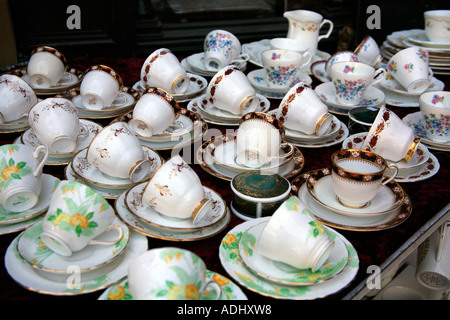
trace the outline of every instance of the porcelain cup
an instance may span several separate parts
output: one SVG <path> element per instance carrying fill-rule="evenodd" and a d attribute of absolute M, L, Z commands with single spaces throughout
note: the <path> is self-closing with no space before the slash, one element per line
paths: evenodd
<path fill-rule="evenodd" d="M 27 67 L 27 72 L 32 87 L 37 88 L 49 88 L 57 84 L 64 76 L 67 66 L 67 61 L 65 57 L 61 52 L 54 48 L 46 46 L 40 46 L 32 51 Z"/>
<path fill-rule="evenodd" d="M 269 43 L 271 49 L 285 50 L 296 51 L 302 53 L 302 54 L 308 51 L 308 45 L 301 41 L 296 39 L 288 38 L 284 38 L 278 37 L 280 38 L 275 38 L 271 39 Z"/>
<path fill-rule="evenodd" d="M 33 207 L 38 202 L 41 189 L 41 181 L 42 169 L 48 157 L 48 152 L 46 147 L 41 145 L 36 148 L 21 144 L 5 144 L 0 147 L 0 170 L 1 174 L 0 187 L 0 203 L 8 212 L 20 212 L 25 211 Z M 39 159 L 41 150 L 47 151 L 41 160 Z"/>
<path fill-rule="evenodd" d="M 112 246 L 123 238 L 123 231 L 120 225 L 114 225 L 113 222 L 116 216 L 113 207 L 101 196 L 89 187 L 76 181 L 62 180 L 53 192 L 48 210 L 43 219 L 43 230 L 40 236 L 43 243 L 50 249 L 56 253 L 63 256 L 68 257 L 90 245 L 108 245 Z M 108 232 L 108 239 L 104 240 L 95 239 L 106 232 Z"/>
<path fill-rule="evenodd" d="M 38 101 L 37 97 L 33 89 L 21 78 L 14 75 L 4 74 L 0 76 L 0 124 L 17 120 L 27 115 L 29 111 Z"/>
<path fill-rule="evenodd" d="M 154 87 L 160 88 L 172 94 L 184 94 L 189 87 L 190 81 L 186 71 L 182 66 L 178 58 L 167 48 L 160 48 L 149 55 L 142 66 L 140 76 L 143 88 Z"/>
<path fill-rule="evenodd" d="M 85 124 L 80 123 L 77 109 L 74 103 L 64 98 L 48 98 L 34 105 L 29 112 L 28 121 L 29 125 L 40 142 L 47 146 L 52 153 L 66 153 L 75 150 L 78 139 L 82 139 L 88 135 L 89 131 Z"/>
<path fill-rule="evenodd" d="M 130 128 L 140 136 L 150 137 L 165 132 L 178 119 L 181 113 L 181 108 L 171 94 L 170 94 L 162 89 L 152 87 L 145 90 L 136 104 L 133 110 L 133 117 L 129 122 Z M 178 133 L 178 131 L 170 131 L 173 133 Z"/>
<path fill-rule="evenodd" d="M 358 62 L 339 62 L 332 64 L 330 68 L 332 81 L 334 85 L 337 99 L 339 103 L 350 106 L 358 105 L 361 101 L 365 92 L 369 86 L 374 85 L 382 81 L 386 75 L 386 70 L 383 68 L 376 69 L 369 65 Z"/>
<path fill-rule="evenodd" d="M 380 52 L 379 46 L 378 45 L 374 38 L 369 35 L 367 35 L 356 48 L 354 52 L 356 55 L 359 62 L 365 63 L 370 65 L 376 68 L 382 60 L 383 58 Z"/>
<path fill-rule="evenodd" d="M 396 162 L 404 159 L 408 163 L 415 153 L 421 138 L 415 138 L 413 130 L 404 122 L 395 113 L 382 105 L 362 145 L 361 149 L 368 150 L 378 154 L 385 159 Z"/>
<path fill-rule="evenodd" d="M 206 97 L 210 103 L 214 105 L 217 108 L 228 112 L 235 115 L 243 115 L 247 113 L 255 111 L 260 102 L 255 90 L 251 85 L 245 74 L 235 66 L 227 66 L 217 72 L 209 83 L 206 92 Z"/>
<path fill-rule="evenodd" d="M 122 93 L 123 81 L 120 75 L 113 69 L 104 65 L 94 65 L 87 69 L 80 86 L 80 93 L 83 106 L 88 109 L 99 110 L 112 105 L 120 105 L 125 103 L 126 99 L 123 91 Z"/>
<path fill-rule="evenodd" d="M 425 122 L 425 131 L 428 138 L 432 140 L 446 142 L 450 142 L 450 91 L 436 91 L 434 92 L 427 92 L 422 94 L 419 99 L 420 110 L 423 115 Z"/>
<path fill-rule="evenodd" d="M 339 51 L 330 56 L 330 58 L 326 60 L 325 67 L 326 71 L 329 76 L 331 76 L 331 65 L 338 62 L 357 62 L 359 61 L 357 56 L 356 53 L 355 53 L 351 51 L 345 50 L 343 51 Z"/>
<path fill-rule="evenodd" d="M 394 179 L 398 173 L 398 167 L 394 164 L 388 165 L 385 159 L 375 153 L 369 151 L 357 149 L 344 149 L 334 152 L 331 157 L 332 165 L 332 180 L 333 188 L 336 194 L 338 202 L 345 206 L 352 208 L 362 208 L 368 205 L 378 192 L 381 186 L 385 185 Z M 387 168 L 394 170 L 392 176 L 386 179 L 382 179 Z"/>
<path fill-rule="evenodd" d="M 332 122 L 333 117 L 328 111 L 328 107 L 322 102 L 313 89 L 309 88 L 303 83 L 299 83 L 290 89 L 282 100 L 276 112 L 276 117 L 286 128 L 308 134 L 323 135 L 328 129 Z"/>
<path fill-rule="evenodd" d="M 433 72 L 429 66 L 429 56 L 428 51 L 420 47 L 414 46 L 398 51 L 389 61 L 387 65 L 388 71 L 409 93 L 421 94 L 429 88 L 433 74 Z"/>
<path fill-rule="evenodd" d="M 125 122 L 117 122 L 104 127 L 93 139 L 88 147 L 86 157 L 88 162 L 99 170 L 108 177 L 120 179 L 129 179 L 133 182 L 141 182 L 147 175 L 151 167 L 151 163 L 146 157 L 141 144 L 135 134 L 130 130 Z"/>
<path fill-rule="evenodd" d="M 206 217 L 208 212 L 212 205 L 211 200 L 207 198 L 202 184 L 197 174 L 180 155 L 175 155 L 161 166 L 153 175 L 148 182 L 144 190 L 142 197 L 142 202 L 147 205 L 150 206 L 163 215 L 170 218 L 183 219 L 192 219 L 193 223 L 196 224 Z"/>
<path fill-rule="evenodd" d="M 132 260 L 128 267 L 128 280 L 130 292 L 134 300 L 189 300 L 220 299 L 222 292 L 220 285 L 213 280 L 208 280 L 206 272 L 207 270 L 204 261 L 198 256 L 189 250 L 172 247 L 163 247 L 150 250 L 139 255 Z"/>
<path fill-rule="evenodd" d="M 241 53 L 241 44 L 237 37 L 229 31 L 218 29 L 209 32 L 206 36 L 204 42 L 204 62 L 206 69 L 213 71 L 217 71 L 231 64 L 248 61 L 249 55 Z"/>
<path fill-rule="evenodd" d="M 272 260 L 282 262 L 299 269 L 310 269 L 314 272 L 320 268 L 327 260 L 334 247 L 334 242 L 324 227 L 314 216 L 300 199 L 295 196 L 291 196 L 281 204 L 279 208 L 275 211 L 264 228 L 260 236 L 257 240 L 255 249 L 262 255 Z"/>
<path fill-rule="evenodd" d="M 276 88 L 289 88 L 295 77 L 300 70 L 300 69 L 309 64 L 311 60 L 311 56 L 309 52 L 301 53 L 297 51 L 275 49 L 271 49 L 261 52 L 261 59 L 266 75 L 266 82 L 269 87 Z"/>
<path fill-rule="evenodd" d="M 288 24 L 289 22 L 287 37 L 290 38 L 299 40 L 308 45 L 308 51 L 313 58 L 316 53 L 318 44 L 321 40 L 327 38 L 331 35 L 334 26 L 332 20 L 324 19 L 322 15 L 316 12 L 308 10 L 293 10 L 284 12 L 283 16 L 288 19 Z M 327 32 L 321 35 L 319 35 L 321 28 L 326 25 L 329 25 Z"/>
<path fill-rule="evenodd" d="M 440 43 L 450 43 L 450 10 L 430 10 L 424 12 L 425 26 L 425 31 L 426 35 L 430 41 Z"/>
<path fill-rule="evenodd" d="M 236 145 L 237 149 L 236 162 L 250 168 L 259 168 L 276 159 L 281 159 L 292 155 L 294 148 L 291 144 L 284 142 L 284 128 L 280 121 L 274 116 L 260 112 L 253 112 L 245 115 L 241 118 L 238 130 L 236 136 Z M 279 149 L 287 147 L 289 151 L 281 155 Z"/>

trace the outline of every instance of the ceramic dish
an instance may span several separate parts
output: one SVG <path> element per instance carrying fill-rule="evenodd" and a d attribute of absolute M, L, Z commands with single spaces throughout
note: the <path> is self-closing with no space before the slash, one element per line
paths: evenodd
<path fill-rule="evenodd" d="M 444 151 L 450 151 L 450 143 L 441 142 L 432 140 L 427 137 L 425 127 L 425 121 L 422 112 L 418 110 L 418 112 L 411 113 L 405 116 L 402 121 L 408 124 L 408 126 L 412 128 L 415 136 L 420 137 L 422 143 L 426 144 L 429 149 Z"/>
<path fill-rule="evenodd" d="M 212 71 L 207 69 L 204 63 L 204 54 L 203 52 L 199 52 L 191 55 L 181 61 L 181 65 L 188 71 L 204 76 L 210 77 L 214 76 L 217 71 Z M 244 60 L 244 62 L 231 63 L 237 66 L 243 72 L 246 68 L 247 64 Z"/>
<path fill-rule="evenodd" d="M 40 221 L 45 215 L 45 213 L 42 214 L 29 219 L 23 220 L 19 222 L 8 224 L 0 224 L 0 235 L 2 235 L 19 232 L 23 230 L 28 228 L 34 224 Z"/>
<path fill-rule="evenodd" d="M 323 140 L 322 139 L 318 141 L 304 141 L 294 140 L 290 139 L 286 134 L 286 141 L 287 141 L 294 145 L 298 147 L 311 148 L 319 148 L 326 147 L 338 144 L 348 137 L 349 133 L 348 127 L 342 122 L 341 121 L 339 130 L 335 134 L 330 136 Z"/>
<path fill-rule="evenodd" d="M 383 91 L 385 96 L 385 103 L 392 106 L 399 107 L 419 107 L 419 99 L 415 96 L 409 96 L 400 94 L 389 90 L 383 89 L 382 88 L 378 83 L 373 86 Z"/>
<path fill-rule="evenodd" d="M 418 98 L 421 94 L 413 93 L 408 92 L 404 87 L 391 76 L 388 74 L 379 84 L 382 88 L 396 93 L 409 96 L 413 96 Z M 431 78 L 431 83 L 429 87 L 425 92 L 435 91 L 439 91 L 443 90 L 445 86 L 444 82 L 443 82 L 439 80 L 434 77 Z"/>
<path fill-rule="evenodd" d="M 331 82 L 331 78 L 328 74 L 326 70 L 326 64 L 327 60 L 320 60 L 312 63 L 310 67 L 311 71 L 311 73 L 315 78 L 324 83 L 327 82 Z"/>
<path fill-rule="evenodd" d="M 266 73 L 264 69 L 258 69 L 248 73 L 247 76 L 251 85 L 255 88 L 263 92 L 272 93 L 276 93 L 285 95 L 291 87 L 300 82 L 302 82 L 309 86 L 313 82 L 310 76 L 299 71 L 295 76 L 293 82 L 288 87 L 280 88 L 273 88 L 268 86 L 266 79 Z"/>
<path fill-rule="evenodd" d="M 0 124 L 0 133 L 9 133 L 22 132 L 28 129 L 29 127 L 28 121 L 28 117 L 26 116 L 19 119 L 9 122 L 7 122 Z"/>

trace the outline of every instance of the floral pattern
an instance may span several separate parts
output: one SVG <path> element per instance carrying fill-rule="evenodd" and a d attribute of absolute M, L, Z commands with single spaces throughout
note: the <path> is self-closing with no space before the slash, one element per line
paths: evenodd
<path fill-rule="evenodd" d="M 336 90 L 336 94 L 339 98 L 347 101 L 351 101 L 356 99 L 360 96 L 364 94 L 368 86 L 360 79 L 352 81 L 348 80 L 343 80 L 338 79 L 333 81 Z"/>
<path fill-rule="evenodd" d="M 426 128 L 430 131 L 431 134 L 436 135 L 440 137 L 449 137 L 450 135 L 450 116 L 448 115 L 440 114 L 436 114 L 430 113 L 432 114 L 424 114 L 425 124 Z"/>
<path fill-rule="evenodd" d="M 269 68 L 265 68 L 267 75 L 267 82 L 273 84 L 273 85 L 284 86 L 288 86 L 292 83 L 292 79 L 296 74 L 298 70 L 297 66 L 292 64 L 293 65 L 274 67 L 273 65 Z"/>
<path fill-rule="evenodd" d="M 19 145 L 4 145 L 0 147 L 0 154 L 2 154 L 0 161 L 0 190 L 4 189 L 13 181 L 22 179 L 22 177 L 32 174 L 32 170 L 27 164 L 27 163 L 22 161 L 18 162 L 13 158 L 14 151 L 19 151 Z"/>
<path fill-rule="evenodd" d="M 211 50 L 214 51 L 222 52 L 225 56 L 227 59 L 232 56 L 233 51 L 237 50 L 233 43 L 232 37 L 231 35 L 227 33 L 217 32 L 218 33 L 213 33 L 209 35 L 207 39 L 205 39 L 205 51 Z"/>

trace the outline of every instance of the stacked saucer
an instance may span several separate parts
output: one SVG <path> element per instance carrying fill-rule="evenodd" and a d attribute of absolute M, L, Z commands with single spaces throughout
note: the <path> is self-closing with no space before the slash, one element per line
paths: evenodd
<path fill-rule="evenodd" d="M 8 122 L 2 123 L 0 125 L 0 133 L 9 133 L 22 132 L 28 129 L 29 127 L 28 120 L 28 116 L 21 117 L 22 118 Z"/>
<path fill-rule="evenodd" d="M 215 75 L 217 71 L 212 71 L 206 68 L 205 64 L 204 53 L 200 52 L 201 53 L 196 53 L 189 56 L 181 61 L 181 64 L 186 71 L 197 74 L 202 76 L 211 77 Z M 241 71 L 245 71 L 247 64 L 245 61 L 239 61 L 241 62 L 232 63 L 232 65 L 235 64 Z"/>

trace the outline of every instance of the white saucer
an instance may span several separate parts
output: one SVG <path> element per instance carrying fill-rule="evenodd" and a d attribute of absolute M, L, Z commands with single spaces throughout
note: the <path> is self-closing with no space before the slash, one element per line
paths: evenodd
<path fill-rule="evenodd" d="M 286 264 L 269 259 L 258 252 L 256 245 L 261 234 L 268 221 L 264 221 L 247 229 L 242 235 L 239 244 L 239 254 L 247 268 L 251 270 L 256 274 L 266 280 L 278 284 L 292 286 L 308 286 L 330 280 L 342 272 L 347 265 L 348 261 L 349 253 L 343 240 L 330 228 L 325 229 L 334 243 L 334 247 L 326 262 L 320 268 L 314 272 L 309 269 L 298 269 Z"/>
<path fill-rule="evenodd" d="M 416 45 L 432 48 L 446 49 L 450 49 L 450 43 L 440 42 L 436 42 L 429 40 L 429 39 L 426 34 L 425 30 L 418 30 L 412 34 L 406 39 L 410 42 Z"/>
<path fill-rule="evenodd" d="M 29 127 L 28 120 L 28 116 L 27 116 L 22 117 L 22 118 L 8 122 L 7 122 L 0 124 L 0 133 L 9 133 L 22 132 L 28 129 Z"/>
<path fill-rule="evenodd" d="M 421 94 L 413 93 L 408 92 L 401 84 L 390 75 L 386 77 L 378 84 L 382 87 L 382 88 L 398 94 L 414 97 L 418 98 Z M 445 85 L 442 81 L 439 80 L 434 77 L 431 78 L 431 83 L 429 87 L 425 92 L 435 91 L 439 91 L 444 89 Z"/>
<path fill-rule="evenodd" d="M 286 134 L 285 140 L 298 147 L 311 148 L 318 148 L 327 147 L 338 144 L 345 140 L 349 134 L 349 130 L 347 126 L 341 121 L 340 126 L 337 132 L 329 136 L 324 139 L 314 140 L 304 140 L 292 139 Z"/>
<path fill-rule="evenodd" d="M 266 73 L 264 69 L 259 69 L 252 71 L 247 74 L 247 79 L 248 77 L 250 83 L 254 88 L 264 92 L 271 93 L 285 94 L 289 91 L 291 87 L 300 82 L 304 82 L 307 85 L 311 85 L 312 80 L 310 76 L 301 72 L 297 73 L 293 81 L 290 86 L 279 88 L 275 88 L 268 86 L 266 79 Z"/>
<path fill-rule="evenodd" d="M 196 53 L 189 56 L 185 59 L 187 64 L 194 73 L 205 76 L 209 76 L 211 77 L 217 73 L 217 71 L 212 71 L 206 68 L 205 64 L 204 63 L 204 52 L 199 52 L 201 53 Z M 244 62 L 232 63 L 232 65 L 236 65 L 241 71 L 245 70 L 247 64 L 244 60 Z"/>
<path fill-rule="evenodd" d="M 324 83 L 333 81 L 332 80 L 331 78 L 328 74 L 326 70 L 326 64 L 327 60 L 320 60 L 311 64 L 311 67 L 310 67 L 312 75 L 318 79 L 320 81 Z"/>
<path fill-rule="evenodd" d="M 64 72 L 63 78 L 55 85 L 48 88 L 36 88 L 30 83 L 29 74 L 23 74 L 22 79 L 28 83 L 37 94 L 56 94 L 62 92 L 71 88 L 79 84 L 82 79 L 84 74 L 78 70 L 74 69 L 69 69 L 69 71 Z"/>
<path fill-rule="evenodd" d="M 100 110 L 95 110 L 86 108 L 82 103 L 81 99 L 81 95 L 75 96 L 72 100 L 76 106 L 78 110 L 80 118 L 91 118 L 108 117 L 112 117 L 125 112 L 131 109 L 135 105 L 137 101 L 133 95 L 124 92 L 122 96 L 113 101 L 112 105 L 104 108 Z"/>

